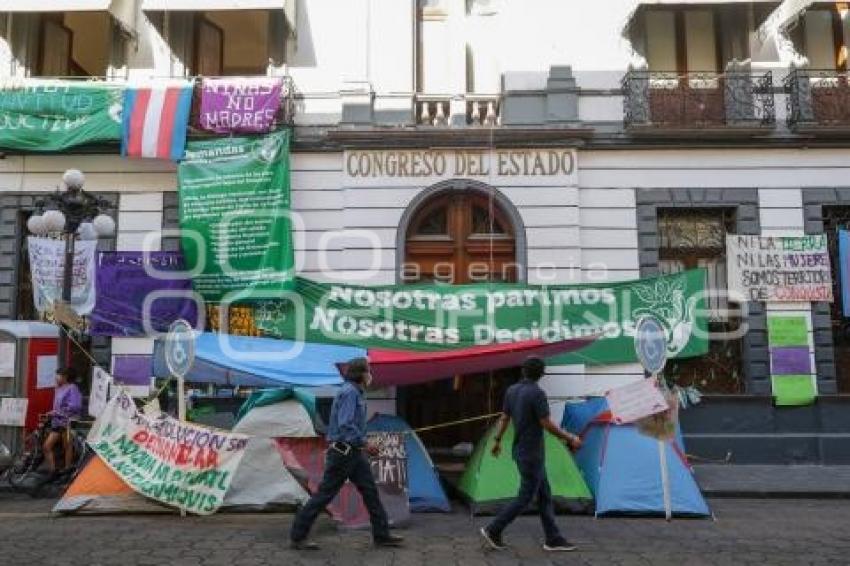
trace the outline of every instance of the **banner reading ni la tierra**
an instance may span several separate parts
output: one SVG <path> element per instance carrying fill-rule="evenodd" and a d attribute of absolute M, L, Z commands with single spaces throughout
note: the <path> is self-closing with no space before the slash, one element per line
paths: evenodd
<path fill-rule="evenodd" d="M 227 138 L 190 142 L 178 172 L 182 247 L 187 267 L 192 269 L 202 265 L 202 272 L 193 279 L 194 288 L 206 301 L 218 302 L 230 292 L 241 292 L 242 299 L 249 299 L 252 290 L 266 293 L 291 289 L 293 282 L 294 262 L 290 228 L 289 131 L 282 131 L 259 137 Z"/>
<path fill-rule="evenodd" d="M 12 84 L 0 85 L 0 148 L 43 152 L 58 151 L 89 143 L 116 141 L 121 138 L 121 117 L 123 88 L 116 85 L 88 85 L 77 82 L 45 81 L 23 86 Z"/>
<path fill-rule="evenodd" d="M 705 304 L 705 270 L 699 269 L 670 275 L 634 281 L 578 285 L 483 284 L 455 286 L 425 285 L 367 287 L 319 283 L 296 277 L 295 293 L 287 300 L 258 302 L 254 309 L 257 328 L 271 336 L 314 342 L 339 343 L 360 347 L 427 351 L 444 350 L 470 346 L 536 340 L 547 342 L 598 335 L 594 343 L 576 352 L 554 357 L 552 363 L 612 364 L 637 361 L 633 343 L 636 324 L 642 316 L 655 316 L 664 325 L 670 358 L 698 356 L 707 352 L 707 314 Z"/>
<path fill-rule="evenodd" d="M 133 401 L 126 392 L 120 391 L 108 404 L 89 434 L 88 442 L 101 459 L 134 490 L 145 496 L 192 513 L 203 515 L 212 514 L 221 506 L 234 474 L 244 454 L 249 436 L 210 429 L 174 419 L 163 412 L 152 417 L 137 410 Z"/>
<path fill-rule="evenodd" d="M 766 237 L 743 235 L 727 235 L 728 289 L 733 298 L 738 297 L 745 301 L 778 302 L 833 302 L 833 289 L 829 254 L 826 235 L 814 235 L 799 237 Z"/>
<path fill-rule="evenodd" d="M 201 104 L 199 120 L 202 129 L 222 134 L 235 132 L 246 133 L 260 133 L 269 131 L 274 124 L 280 105 L 282 82 L 280 77 L 243 77 L 241 78 L 205 78 L 202 83 Z"/>

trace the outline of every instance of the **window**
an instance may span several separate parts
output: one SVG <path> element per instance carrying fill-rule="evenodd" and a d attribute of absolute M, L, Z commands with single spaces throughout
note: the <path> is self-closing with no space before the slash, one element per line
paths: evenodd
<path fill-rule="evenodd" d="M 683 209 L 661 209 L 658 213 L 659 255 L 659 269 L 662 274 L 676 273 L 687 269 L 702 268 L 706 269 L 707 306 L 709 310 L 709 329 L 714 337 L 738 328 L 740 321 L 730 315 L 725 295 L 727 287 L 725 244 L 726 235 L 734 228 L 734 209 Z M 742 391 L 741 353 L 741 339 L 732 340 L 711 338 L 709 354 L 703 357 L 683 360 L 672 360 L 668 365 L 667 373 L 680 385 L 693 385 L 705 393 L 738 393 Z"/>
<path fill-rule="evenodd" d="M 683 10 L 646 10 L 645 17 L 646 58 L 651 71 L 684 73 L 689 72 L 719 72 L 720 65 L 718 49 L 719 41 L 715 12 L 711 10 L 701 9 L 685 9 Z"/>
<path fill-rule="evenodd" d="M 252 10 L 222 10 L 165 12 L 156 10 L 146 12 L 147 16 L 167 42 L 175 55 L 177 65 L 173 70 L 174 75 L 195 76 L 249 76 L 266 75 L 274 72 L 275 68 L 284 64 L 287 39 L 291 24 L 287 20 L 283 9 L 279 10 L 256 9 Z M 169 26 L 164 25 L 167 17 Z"/>
<path fill-rule="evenodd" d="M 5 70 L 13 76 L 54 77 L 103 77 L 111 74 L 113 68 L 123 66 L 123 50 L 116 48 L 123 45 L 124 36 L 116 20 L 107 11 L 81 12 L 70 11 L 66 12 L 19 12 L 3 14 L 0 18 L 0 35 L 8 44 L 12 55 L 10 68 Z"/>
<path fill-rule="evenodd" d="M 832 275 L 835 301 L 830 305 L 837 385 L 839 393 L 850 393 L 850 318 L 844 316 L 843 309 L 841 285 L 841 276 L 839 264 L 838 235 L 838 229 L 850 230 L 850 206 L 823 206 L 823 214 L 824 232 L 827 236 L 832 267 Z"/>

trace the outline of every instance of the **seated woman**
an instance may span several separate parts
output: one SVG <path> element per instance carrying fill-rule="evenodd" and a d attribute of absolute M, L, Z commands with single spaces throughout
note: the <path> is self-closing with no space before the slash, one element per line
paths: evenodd
<path fill-rule="evenodd" d="M 82 395 L 76 383 L 77 375 L 72 367 L 57 370 L 53 409 L 50 414 L 50 431 L 43 445 L 45 459 L 50 473 L 56 474 L 56 466 L 54 449 L 58 441 L 62 443 L 64 458 L 64 469 L 70 469 L 74 459 L 73 448 L 70 438 L 69 424 L 71 419 L 80 417 L 82 413 Z"/>

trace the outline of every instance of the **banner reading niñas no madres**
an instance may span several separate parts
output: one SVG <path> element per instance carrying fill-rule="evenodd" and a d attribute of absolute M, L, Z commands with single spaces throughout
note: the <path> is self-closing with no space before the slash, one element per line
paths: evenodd
<path fill-rule="evenodd" d="M 58 151 L 85 144 L 120 140 L 121 132 L 121 116 L 123 88 L 117 85 L 97 84 L 92 85 L 66 81 L 47 81 L 24 86 L 9 84 L 0 84 L 0 147 L 4 148 L 43 152 Z"/>
<path fill-rule="evenodd" d="M 456 286 L 422 285 L 364 287 L 316 283 L 299 277 L 289 300 L 258 302 L 255 313 L 258 327 L 268 335 L 311 342 L 333 342 L 365 347 L 416 350 L 442 350 L 475 345 L 541 339 L 547 342 L 597 334 L 601 337 L 585 349 L 551 359 L 552 363 L 614 364 L 636 361 L 633 340 L 636 323 L 644 316 L 651 315 L 659 318 L 667 332 L 669 357 L 690 357 L 705 354 L 708 348 L 705 296 L 705 270 L 699 269 L 671 275 L 634 281 L 588 285 L 551 285 L 491 284 Z"/>

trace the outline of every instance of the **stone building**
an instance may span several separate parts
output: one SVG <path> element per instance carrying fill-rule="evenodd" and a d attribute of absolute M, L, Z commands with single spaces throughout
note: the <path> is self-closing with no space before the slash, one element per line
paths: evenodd
<path fill-rule="evenodd" d="M 288 78 L 296 128 L 291 162 L 293 207 L 304 221 L 297 256 L 300 273 L 319 280 L 382 284 L 431 279 L 467 282 L 474 278 L 559 283 L 625 280 L 696 267 L 707 267 L 709 289 L 726 289 L 725 234 L 797 235 L 827 233 L 835 253 L 836 230 L 850 221 L 850 89 L 846 67 L 850 24 L 847 3 L 802 1 L 574 0 L 71 0 L 54 1 L 0 0 L 0 76 L 23 82 L 49 76 L 92 77 L 134 83 L 157 77 L 280 75 Z M 691 452 L 713 458 L 732 450 L 735 462 L 844 461 L 850 456 L 841 394 L 850 390 L 850 333 L 837 303 L 748 304 L 745 317 L 719 297 L 711 302 L 713 329 L 723 330 L 747 323 L 749 331 L 739 339 L 712 342 L 710 355 L 670 366 L 679 383 L 695 385 L 708 396 L 702 407 L 682 414 Z M 55 187 L 63 170 L 73 166 L 87 173 L 87 189 L 101 192 L 117 206 L 118 236 L 102 245 L 137 250 L 146 235 L 177 227 L 176 168 L 171 162 L 122 159 L 113 145 L 50 154 L 5 150 L 0 161 L 0 317 L 28 318 L 25 219 L 37 194 Z M 800 313 L 809 321 L 809 344 L 820 401 L 814 406 L 779 411 L 771 403 L 765 316 L 774 309 Z M 444 384 L 377 394 L 373 409 L 411 413 L 411 404 L 427 408 L 425 422 L 452 398 L 442 416 L 479 413 L 497 406 L 498 377 Z M 643 376 L 638 364 L 614 366 L 571 365 L 550 368 L 544 385 L 555 401 L 601 392 Z M 151 354 L 150 339 L 115 338 L 90 345 L 103 364 L 118 356 Z M 174 232 L 164 233 L 163 247 L 175 246 Z"/>

